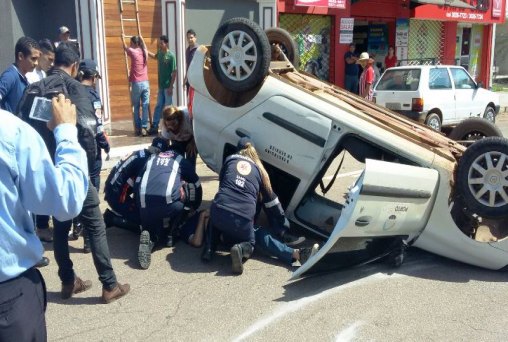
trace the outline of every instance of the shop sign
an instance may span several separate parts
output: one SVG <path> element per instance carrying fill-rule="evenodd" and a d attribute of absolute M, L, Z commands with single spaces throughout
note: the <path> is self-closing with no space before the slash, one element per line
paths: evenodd
<path fill-rule="evenodd" d="M 353 40 L 354 18 L 341 18 L 340 24 L 339 39 L 339 44 L 349 44 L 353 42 Z"/>
<path fill-rule="evenodd" d="M 397 59 L 399 61 L 401 61 L 401 65 L 407 65 L 406 60 L 408 59 L 409 25 L 409 20 L 404 18 L 400 18 L 396 20 L 396 34 L 395 47 Z"/>
<path fill-rule="evenodd" d="M 463 22 L 476 22 L 484 24 L 497 23 L 503 23 L 505 10 L 503 0 L 417 0 L 415 1 L 423 4 L 415 7 L 411 16 L 412 18 Z"/>
<path fill-rule="evenodd" d="M 295 5 L 298 6 L 305 6 L 310 7 L 308 6 L 323 7 L 334 8 L 345 9 L 346 7 L 346 0 L 295 0 Z"/>
<path fill-rule="evenodd" d="M 501 17 L 502 8 L 502 4 L 503 0 L 492 0 L 492 17 L 497 18 Z"/>

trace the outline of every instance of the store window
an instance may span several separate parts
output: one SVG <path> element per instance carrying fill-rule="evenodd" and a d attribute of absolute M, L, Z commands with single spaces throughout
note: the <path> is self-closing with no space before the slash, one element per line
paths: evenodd
<path fill-rule="evenodd" d="M 332 21 L 330 16 L 290 14 L 280 14 L 280 27 L 288 31 L 297 43 L 300 60 L 300 64 L 299 69 L 310 73 L 323 80 L 329 81 L 330 73 L 330 40 L 331 25 Z"/>

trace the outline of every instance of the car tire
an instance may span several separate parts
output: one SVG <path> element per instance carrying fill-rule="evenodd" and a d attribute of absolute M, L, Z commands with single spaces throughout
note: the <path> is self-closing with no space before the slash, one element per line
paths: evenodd
<path fill-rule="evenodd" d="M 508 216 L 508 140 L 498 137 L 487 137 L 474 143 L 465 151 L 458 164 L 457 175 L 457 191 L 463 202 L 471 214 L 476 214 L 485 218 L 500 218 Z"/>
<path fill-rule="evenodd" d="M 482 118 L 477 118 L 473 117 L 464 120 L 457 125 L 450 133 L 448 137 L 453 140 L 460 142 L 472 141 L 476 141 L 488 137 L 503 137 L 503 134 L 497 126 L 491 122 Z"/>
<path fill-rule="evenodd" d="M 299 67 L 299 58 L 298 49 L 296 43 L 292 38 L 290 34 L 285 30 L 281 28 L 267 28 L 265 32 L 268 38 L 270 45 L 274 44 L 278 44 L 290 62 L 297 68 Z"/>
<path fill-rule="evenodd" d="M 242 92 L 250 90 L 254 88 L 260 84 L 268 73 L 271 53 L 268 39 L 262 29 L 256 23 L 245 18 L 234 18 L 225 22 L 219 27 L 212 40 L 211 55 L 212 70 L 219 81 L 229 90 L 235 92 Z"/>
<path fill-rule="evenodd" d="M 494 108 L 490 106 L 487 106 L 485 110 L 483 118 L 488 121 L 492 123 L 495 123 L 496 113 Z"/>
<path fill-rule="evenodd" d="M 425 124 L 435 130 L 439 132 L 441 131 L 441 120 L 438 114 L 434 113 L 429 113 L 426 118 L 425 120 Z"/>

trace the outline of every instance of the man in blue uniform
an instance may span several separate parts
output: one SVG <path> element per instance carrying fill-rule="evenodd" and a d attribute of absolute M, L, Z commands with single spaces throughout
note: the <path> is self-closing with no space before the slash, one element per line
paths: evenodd
<path fill-rule="evenodd" d="M 104 219 L 107 227 L 114 226 L 127 229 L 140 234 L 139 224 L 140 225 L 139 211 L 134 196 L 134 184 L 138 176 L 140 176 L 149 158 L 153 155 L 165 151 L 169 148 L 168 141 L 162 138 L 154 138 L 152 145 L 145 149 L 135 151 L 121 159 L 112 169 L 105 183 L 105 199 L 108 203 L 110 207 L 115 213 L 107 208 L 104 214 Z"/>
<path fill-rule="evenodd" d="M 146 270 L 151 262 L 151 253 L 155 244 L 163 242 L 168 235 L 171 241 L 165 241 L 172 247 L 172 229 L 180 220 L 186 203 L 192 203 L 195 210 L 199 207 L 202 197 L 202 190 L 199 179 L 192 166 L 183 156 L 172 150 L 168 150 L 157 155 L 152 155 L 147 163 L 145 173 L 136 183 L 135 191 L 139 209 L 142 228 L 138 253 L 138 260 L 141 267 Z"/>

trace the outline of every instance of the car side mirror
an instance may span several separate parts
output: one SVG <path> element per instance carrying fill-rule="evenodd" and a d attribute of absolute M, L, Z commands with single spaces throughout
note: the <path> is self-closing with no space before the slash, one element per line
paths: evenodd
<path fill-rule="evenodd" d="M 477 88 L 484 88 L 484 86 L 483 81 L 482 83 L 481 81 L 477 83 Z"/>

